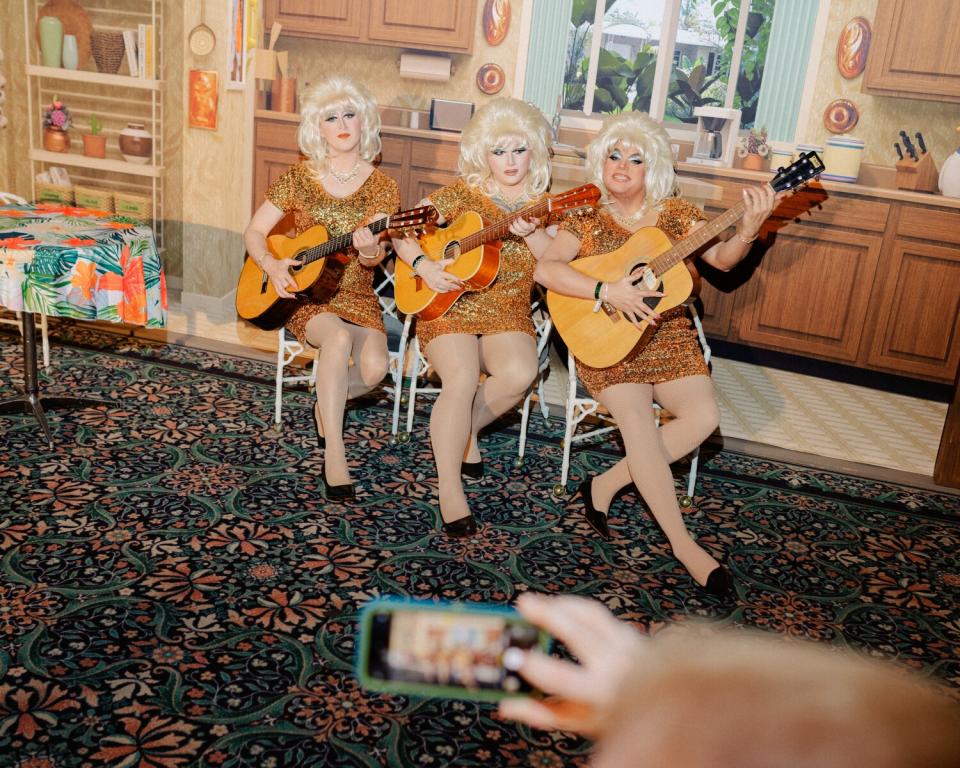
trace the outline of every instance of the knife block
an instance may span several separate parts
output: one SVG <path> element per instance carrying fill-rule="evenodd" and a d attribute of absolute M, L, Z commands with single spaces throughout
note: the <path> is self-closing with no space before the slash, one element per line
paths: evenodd
<path fill-rule="evenodd" d="M 901 189 L 923 192 L 936 192 L 938 188 L 938 170 L 929 152 L 920 155 L 918 162 L 908 158 L 896 163 L 896 186 Z"/>

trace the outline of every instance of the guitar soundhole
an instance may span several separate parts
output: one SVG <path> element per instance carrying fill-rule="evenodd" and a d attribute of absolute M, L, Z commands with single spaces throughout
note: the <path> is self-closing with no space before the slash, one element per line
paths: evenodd
<path fill-rule="evenodd" d="M 299 272 L 305 266 L 303 262 L 303 252 L 300 252 L 292 257 L 296 263 L 290 267 L 290 271 L 293 273 Z"/>

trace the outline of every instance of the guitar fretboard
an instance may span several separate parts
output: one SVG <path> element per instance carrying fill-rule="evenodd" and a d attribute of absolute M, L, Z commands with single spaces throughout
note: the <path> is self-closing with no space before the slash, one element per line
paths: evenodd
<path fill-rule="evenodd" d="M 745 205 L 742 201 L 737 204 L 705 225 L 697 229 L 672 248 L 656 257 L 649 262 L 648 266 L 658 278 L 670 269 L 681 262 L 712 239 L 720 232 L 736 223 L 744 215 Z"/>
<path fill-rule="evenodd" d="M 539 217 L 550 212 L 551 198 L 547 198 L 501 219 L 460 240 L 462 254 L 466 253 L 485 243 L 505 237 L 509 231 L 510 224 L 521 218 Z"/>
<path fill-rule="evenodd" d="M 312 262 L 343 250 L 352 245 L 353 232 L 349 232 L 330 239 L 299 254 L 299 261 L 305 266 Z M 391 219 L 389 217 L 379 219 L 366 227 L 373 234 L 378 234 L 388 228 Z"/>

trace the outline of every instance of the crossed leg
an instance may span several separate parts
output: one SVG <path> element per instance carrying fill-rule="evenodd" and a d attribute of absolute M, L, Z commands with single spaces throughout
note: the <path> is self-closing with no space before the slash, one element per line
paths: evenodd
<path fill-rule="evenodd" d="M 536 374 L 537 365 L 536 344 L 529 335 L 517 331 L 479 337 L 468 334 L 446 334 L 436 338 L 428 345 L 427 354 L 432 366 L 442 381 L 441 391 L 433 407 L 431 415 L 431 439 L 437 467 L 441 516 L 445 522 L 451 522 L 471 514 L 463 489 L 460 465 L 463 459 L 479 461 L 480 456 L 476 446 L 477 433 L 520 401 Z M 489 375 L 478 388 L 481 369 Z"/>
<path fill-rule="evenodd" d="M 305 334 L 307 342 L 319 350 L 316 387 L 318 420 L 326 441 L 324 460 L 325 482 L 336 485 L 351 483 L 342 434 L 345 405 L 347 400 L 369 392 L 381 382 L 387 373 L 389 361 L 386 336 L 382 332 L 349 323 L 332 313 L 324 312 L 312 318 L 306 325 Z"/>
<path fill-rule="evenodd" d="M 676 497 L 670 462 L 702 442 L 717 425 L 716 408 L 710 378 L 699 375 L 656 385 L 627 383 L 611 386 L 600 393 L 599 400 L 610 412 L 616 421 L 626 449 L 626 458 L 599 477 L 592 487 L 608 491 L 618 482 L 617 491 L 632 479 L 667 538 L 674 554 L 698 583 L 704 586 L 710 573 L 718 564 L 714 558 L 695 542 L 686 529 Z M 654 397 L 677 418 L 661 430 L 656 425 L 652 407 Z M 594 490 L 594 494 L 608 505 L 613 494 L 601 496 Z M 675 423 L 681 425 L 663 435 L 659 434 Z M 623 467 L 627 468 L 628 480 L 622 483 Z"/>

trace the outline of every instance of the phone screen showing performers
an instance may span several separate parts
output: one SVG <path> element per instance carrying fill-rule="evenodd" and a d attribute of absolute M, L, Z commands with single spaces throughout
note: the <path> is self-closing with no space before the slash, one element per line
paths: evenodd
<path fill-rule="evenodd" d="M 358 660 L 358 675 L 367 687 L 417 695 L 494 700 L 510 695 L 530 695 L 534 690 L 517 672 L 523 651 L 538 647 L 546 651 L 549 647 L 549 638 L 514 611 L 493 606 L 384 600 L 370 605 L 361 619 L 361 651 Z"/>

